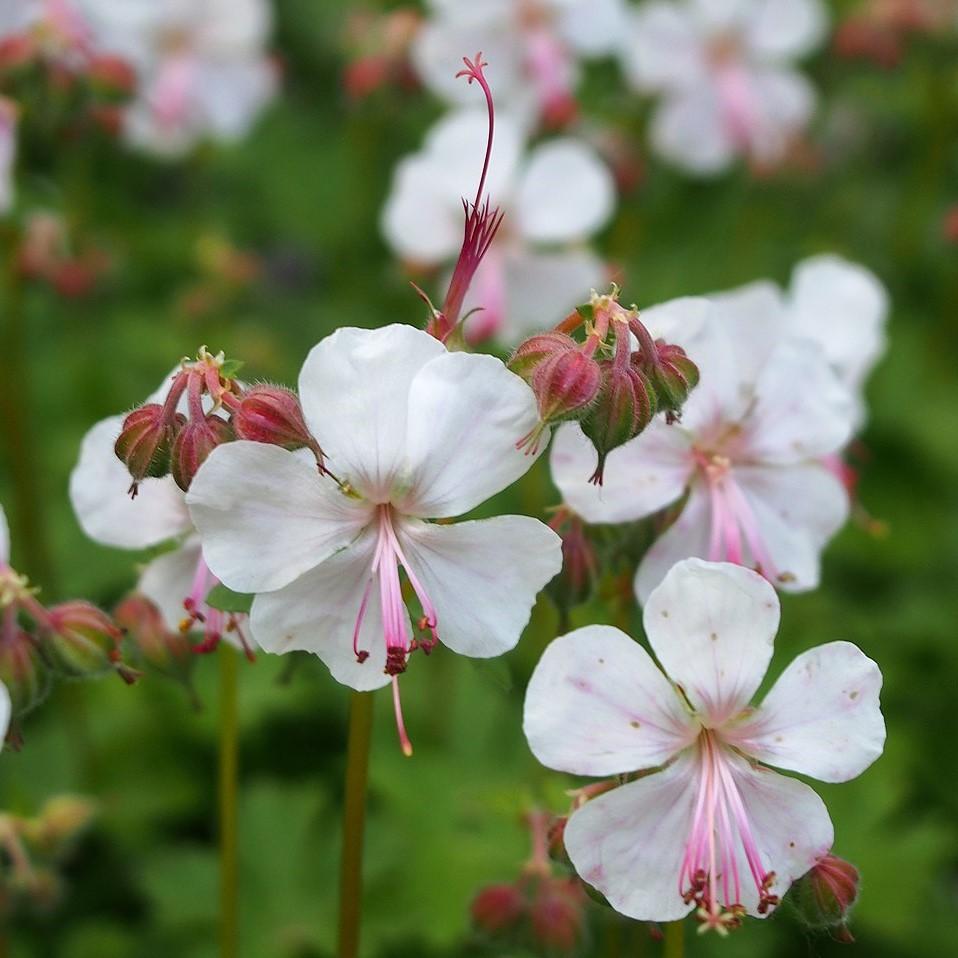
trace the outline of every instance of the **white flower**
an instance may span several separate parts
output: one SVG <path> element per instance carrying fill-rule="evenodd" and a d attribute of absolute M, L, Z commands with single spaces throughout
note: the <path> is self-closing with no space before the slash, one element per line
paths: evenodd
<path fill-rule="evenodd" d="M 575 110 L 574 95 L 579 76 L 578 60 L 613 54 L 625 20 L 624 0 L 473 0 L 431 0 L 432 16 L 425 22 L 416 37 L 412 49 L 413 63 L 426 87 L 450 104 L 461 105 L 470 102 L 462 84 L 454 80 L 463 56 L 480 49 L 490 65 L 490 76 L 499 102 L 532 121 L 562 122 Z"/>
<path fill-rule="evenodd" d="M 436 639 L 465 656 L 492 657 L 511 649 L 519 639 L 538 592 L 561 568 L 560 539 L 540 521 L 519 515 L 450 524 L 427 522 L 464 514 L 520 477 L 533 461 L 515 449 L 515 437 L 536 424 L 536 406 L 530 388 L 494 357 L 448 352 L 437 340 L 411 327 L 393 325 L 375 330 L 343 328 L 321 341 L 310 353 L 300 374 L 299 392 L 305 419 L 342 487 L 293 454 L 274 446 L 237 441 L 216 448 L 196 475 L 186 498 L 211 570 L 232 590 L 257 593 L 251 612 L 252 637 L 266 651 L 281 653 L 303 648 L 321 657 L 337 680 L 362 691 L 382 687 L 405 668 L 407 656 L 418 647 L 430 648 Z M 419 601 L 421 639 L 416 640 L 401 592 L 400 567 Z"/>
<path fill-rule="evenodd" d="M 616 910 L 637 920 L 677 921 L 697 906 L 705 925 L 722 931 L 735 926 L 742 912 L 764 917 L 790 886 L 832 846 L 833 828 L 824 804 L 810 786 L 765 767 L 771 765 L 828 782 L 845 782 L 862 773 L 882 752 L 886 730 L 879 706 L 881 672 L 854 644 L 838 641 L 814 648 L 796 657 L 757 708 L 748 706 L 770 663 L 780 606 L 768 581 L 745 568 L 690 559 L 676 565 L 650 597 L 644 612 L 644 629 L 664 675 L 642 647 L 616 628 L 591 625 L 555 640 L 546 650 L 528 685 L 523 726 L 533 753 L 547 767 L 580 775 L 605 776 L 641 772 L 641 777 L 593 799 L 572 814 L 565 831 L 565 845 L 579 875 L 602 892 Z"/>
<path fill-rule="evenodd" d="M 0 7 L 0 40 L 19 35 L 31 34 L 44 56 L 70 68 L 80 67 L 90 50 L 90 31 L 84 15 L 83 4 L 86 0 L 5 0 Z"/>
<path fill-rule="evenodd" d="M 602 488 L 587 482 L 595 464 L 595 453 L 577 425 L 566 425 L 557 432 L 551 459 L 553 477 L 567 504 L 590 523 L 626 522 L 649 516 L 673 504 L 683 503 L 677 518 L 647 552 L 636 574 L 636 592 L 643 603 L 674 562 L 692 556 L 754 566 L 785 591 L 803 591 L 818 585 L 820 550 L 847 518 L 848 492 L 821 460 L 842 450 L 851 433 L 854 403 L 814 342 L 787 334 L 787 317 L 780 291 L 771 283 L 760 283 L 710 299 L 679 299 L 641 313 L 653 335 L 681 345 L 700 369 L 700 382 L 683 408 L 681 422 L 670 426 L 658 417 L 645 432 L 609 455 Z"/>
<path fill-rule="evenodd" d="M 603 226 L 614 212 L 615 188 L 610 171 L 590 147 L 574 138 L 560 137 L 542 143 L 523 155 L 523 135 L 513 115 L 498 113 L 486 194 L 506 213 L 502 225 L 474 278 L 463 313 L 481 306 L 466 327 L 477 338 L 494 333 L 507 342 L 517 341 L 527 332 L 555 324 L 579 303 L 586 301 L 592 288 L 604 285 L 606 269 L 600 258 L 583 243 Z M 453 263 L 463 237 L 463 197 L 471 198 L 479 178 L 486 145 L 487 123 L 485 111 L 462 109 L 442 118 L 428 135 L 423 150 L 400 162 L 382 216 L 382 231 L 395 252 L 408 261 L 427 266 Z"/>
<path fill-rule="evenodd" d="M 10 541 L 9 528 L 3 507 L 0 504 L 0 579 L 9 568 L 10 552 Z M 0 680 L 0 748 L 1 750 L 9 727 L 12 705 L 9 693 L 4 683 Z M 0 613 L 7 611 L 0 608 Z"/>
<path fill-rule="evenodd" d="M 737 155 L 744 155 L 763 165 L 779 162 L 789 144 L 808 123 L 815 105 L 815 92 L 804 76 L 788 65 L 816 48 L 824 37 L 828 17 L 819 0 L 651 0 L 636 7 L 624 36 L 620 57 L 627 76 L 638 91 L 662 96 L 652 119 L 651 143 L 663 157 L 691 173 L 708 176 L 726 168 Z"/>
<path fill-rule="evenodd" d="M 14 180 L 14 173 L 17 145 L 17 109 L 15 104 L 7 98 L 0 96 L 0 215 L 6 214 L 13 207 L 15 195 Z"/>
<path fill-rule="evenodd" d="M 85 0 L 99 48 L 127 58 L 138 71 L 138 96 L 126 114 L 125 129 L 131 143 L 160 155 L 179 156 L 206 137 L 231 142 L 244 137 L 276 88 L 276 71 L 264 53 L 271 27 L 271 9 L 266 0 L 128 0 Z"/>

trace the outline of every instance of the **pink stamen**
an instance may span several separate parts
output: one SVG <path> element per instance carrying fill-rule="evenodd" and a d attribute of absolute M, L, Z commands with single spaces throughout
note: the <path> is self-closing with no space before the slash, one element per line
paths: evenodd
<path fill-rule="evenodd" d="M 405 728 L 401 704 L 398 677 L 394 675 L 392 681 L 393 700 L 395 717 L 399 739 L 402 751 L 406 757 L 411 757 L 413 753 L 413 747 Z"/>
<path fill-rule="evenodd" d="M 161 67 L 153 88 L 151 98 L 154 112 L 159 125 L 167 129 L 176 126 L 184 121 L 189 107 L 191 90 L 195 81 L 196 65 L 192 57 L 180 54 L 168 58 Z"/>

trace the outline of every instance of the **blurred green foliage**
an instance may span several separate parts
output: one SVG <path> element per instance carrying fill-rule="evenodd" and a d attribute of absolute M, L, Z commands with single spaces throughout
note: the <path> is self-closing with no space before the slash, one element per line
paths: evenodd
<path fill-rule="evenodd" d="M 623 269 L 627 298 L 645 304 L 770 276 L 784 283 L 797 259 L 829 249 L 866 264 L 888 284 L 894 305 L 889 353 L 871 383 L 860 500 L 889 527 L 883 538 L 850 524 L 828 549 L 820 591 L 786 599 L 772 677 L 802 648 L 840 637 L 856 642 L 882 665 L 889 738 L 885 756 L 860 779 L 842 786 L 819 786 L 836 822 L 836 851 L 862 868 L 863 894 L 852 921 L 861 954 L 876 958 L 953 954 L 958 933 L 958 750 L 952 738 L 958 671 L 958 321 L 958 249 L 942 235 L 943 214 L 958 198 L 958 30 L 949 40 L 916 41 L 894 71 L 820 54 L 809 67 L 824 100 L 815 133 L 824 150 L 821 170 L 755 179 L 741 171 L 713 182 L 691 182 L 649 158 L 641 186 L 626 196 L 602 246 Z M 424 96 L 389 89 L 356 106 L 340 91 L 342 3 L 279 0 L 276 44 L 285 65 L 284 94 L 246 143 L 203 152 L 180 166 L 162 165 L 103 143 L 76 142 L 24 157 L 20 205 L 58 207 L 109 251 L 115 266 L 96 296 L 67 303 L 39 286 L 25 290 L 25 359 L 5 357 L 28 388 L 19 414 L 36 458 L 28 462 L 3 440 L 0 495 L 14 526 L 14 561 L 43 584 L 47 599 L 84 596 L 110 606 L 131 587 L 136 558 L 85 541 L 68 506 L 67 479 L 83 434 L 94 421 L 141 401 L 179 357 L 204 344 L 246 361 L 249 377 L 293 383 L 306 349 L 339 324 L 422 323 L 422 308 L 380 240 L 376 220 L 397 158 L 416 147 L 439 108 Z M 117 680 L 63 686 L 25 723 L 25 748 L 0 760 L 0 808 L 30 814 L 53 794 L 70 791 L 96 795 L 102 813 L 68 868 L 69 891 L 59 911 L 22 920 L 11 931 L 11 954 L 28 958 L 206 958 L 215 954 L 217 895 L 215 828 L 216 668 L 207 658 L 198 667 L 199 712 L 179 687 L 152 676 L 130 689 Z M 570 781 L 537 767 L 520 734 L 521 691 L 537 657 L 558 628 L 556 610 L 542 597 L 523 641 L 503 666 L 480 666 L 444 653 L 414 664 L 403 687 L 415 758 L 399 753 L 386 697 L 378 698 L 367 833 L 364 954 L 386 958 L 472 955 L 467 903 L 482 883 L 513 879 L 528 850 L 518 816 L 533 802 L 562 806 Z M 241 673 L 242 773 L 241 836 L 243 956 L 307 958 L 332 954 L 347 694 L 316 660 L 304 658 L 284 683 L 286 661 L 262 655 Z M 689 937 L 689 954 L 750 958 L 835 954 L 838 946 L 797 926 L 784 911 L 723 941 Z M 249 290 L 213 297 L 201 316 L 182 305 L 202 273 L 197 252 L 222 239 L 262 258 L 262 274 Z M 641 135 L 645 108 L 622 93 L 610 63 L 590 70 L 584 95 L 590 111 Z M 597 910 L 587 954 L 655 955 L 661 950 L 642 927 L 622 927 Z M 541 516 L 556 499 L 545 461 L 484 511 L 518 510 Z M 572 613 L 572 624 L 608 619 L 640 629 L 634 608 L 595 599 Z M 42 527 L 30 529 L 13 496 L 17 471 L 42 507 Z"/>

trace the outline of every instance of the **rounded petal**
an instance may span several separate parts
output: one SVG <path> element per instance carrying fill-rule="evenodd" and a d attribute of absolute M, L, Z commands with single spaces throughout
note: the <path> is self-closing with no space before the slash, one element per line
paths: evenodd
<path fill-rule="evenodd" d="M 12 704 L 8 690 L 4 684 L 0 681 L 0 750 L 2 750 L 3 745 L 9 726 L 12 709 Z"/>
<path fill-rule="evenodd" d="M 745 26 L 745 43 L 758 58 L 768 60 L 787 60 L 802 57 L 817 48 L 825 37 L 828 26 L 828 14 L 820 0 L 760 0 Z"/>
<path fill-rule="evenodd" d="M 0 505 L 0 566 L 9 563 L 10 557 L 10 539 L 9 526 L 2 505 Z"/>
<path fill-rule="evenodd" d="M 793 139 L 809 122 L 813 114 L 817 100 L 814 88 L 805 76 L 795 71 L 775 68 L 754 69 L 748 80 L 752 93 L 755 121 L 749 132 L 749 144 L 752 154 L 759 162 L 772 164 L 779 161 Z"/>
<path fill-rule="evenodd" d="M 238 441 L 216 447 L 193 480 L 187 499 L 192 518 L 200 534 L 206 561 L 213 574 L 232 590 L 248 593 L 264 592 L 282 588 L 354 540 L 369 521 L 372 507 L 342 493 L 332 479 L 320 476 L 315 466 L 281 447 L 256 442 Z"/>
<path fill-rule="evenodd" d="M 637 6 L 629 17 L 625 43 L 621 46 L 621 63 L 627 79 L 635 89 L 642 93 L 686 86 L 704 76 L 706 63 L 706 46 L 697 29 L 690 11 L 676 3 L 653 0 Z"/>
<path fill-rule="evenodd" d="M 716 726 L 740 712 L 751 700 L 769 666 L 780 615 L 779 600 L 773 588 L 762 576 L 746 568 L 728 563 L 711 563 L 695 558 L 677 563 L 648 598 L 642 618 L 648 640 L 667 675 L 680 687 L 694 708 Z"/>
<path fill-rule="evenodd" d="M 820 555 L 823 547 L 845 522 L 849 514 L 850 500 L 845 485 L 819 461 L 783 466 L 735 466 L 734 475 L 754 515 L 760 536 L 773 562 L 778 586 L 784 591 L 804 591 L 817 587 L 820 575 Z"/>
<path fill-rule="evenodd" d="M 406 521 L 397 530 L 405 556 L 436 609 L 440 641 L 459 654 L 483 658 L 501 654 L 515 647 L 527 623 L 539 591 L 562 569 L 561 539 L 542 522 L 526 516 L 503 516 L 448 525 Z"/>
<path fill-rule="evenodd" d="M 127 493 L 131 480 L 125 467 L 116 456 L 113 448 L 120 431 L 124 417 L 116 416 L 100 421 L 89 430 L 82 441 L 79 458 L 70 476 L 69 491 L 72 506 L 83 531 L 93 540 L 108 546 L 130 549 L 147 548 L 190 531 L 192 526 L 182 493 L 171 478 L 147 479 L 140 483 L 137 496 L 132 500 Z"/>
<path fill-rule="evenodd" d="M 580 55 L 587 57 L 598 57 L 614 53 L 620 45 L 627 14 L 627 4 L 620 0 L 573 0 L 559 5 L 558 32 L 565 42 Z"/>
<path fill-rule="evenodd" d="M 657 419 L 641 434 L 608 454 L 603 485 L 598 487 L 589 481 L 598 460 L 594 448 L 578 424 L 564 424 L 556 433 L 550 456 L 552 479 L 562 494 L 564 502 L 589 523 L 617 523 L 633 521 L 650 515 L 682 497 L 694 468 L 689 434 L 679 427 Z"/>
<path fill-rule="evenodd" d="M 663 770 L 643 777 L 592 799 L 572 814 L 564 832 L 565 846 L 579 876 L 602 893 L 616 911 L 637 921 L 675 921 L 688 914 L 694 906 L 684 902 L 679 892 L 679 876 L 692 822 L 698 782 L 692 751 L 688 750 Z"/>
<path fill-rule="evenodd" d="M 336 680 L 359 691 L 373 690 L 389 684 L 390 677 L 384 673 L 386 655 L 378 590 L 373 583 L 356 647 L 370 654 L 364 662 L 358 662 L 353 647 L 353 636 L 357 618 L 370 577 L 376 538 L 375 533 L 367 532 L 346 549 L 336 554 L 281 590 L 259 595 L 254 599 L 250 619 L 251 636 L 266 652 L 281 654 L 298 649 L 314 653 L 324 662 Z"/>
<path fill-rule="evenodd" d="M 407 463 L 402 482 L 406 491 L 393 500 L 402 513 L 425 518 L 442 518 L 463 514 L 514 482 L 528 470 L 537 457 L 517 450 L 515 443 L 536 425 L 538 416 L 534 395 L 529 386 L 495 357 L 460 352 L 444 353 L 422 367 L 409 388 L 406 443 Z M 547 444 L 545 436 L 539 450 Z"/>
<path fill-rule="evenodd" d="M 567 243 L 587 238 L 605 225 L 613 213 L 615 204 L 615 184 L 610 170 L 594 150 L 582 142 L 563 136 L 539 146 L 532 153 L 520 180 L 516 200 L 517 229 L 528 241 L 539 243 Z"/>
<path fill-rule="evenodd" d="M 413 379 L 430 360 L 447 353 L 444 346 L 422 330 L 396 324 L 373 330 L 343 327 L 321 341 L 309 353 L 299 376 L 299 393 L 307 424 L 329 459 L 329 466 L 340 479 L 347 480 L 368 498 L 378 502 L 389 501 L 393 484 L 406 459 L 408 396 Z"/>
<path fill-rule="evenodd" d="M 781 898 L 795 880 L 803 875 L 830 850 L 834 839 L 834 831 L 826 806 L 814 790 L 804 783 L 760 766 L 753 766 L 735 754 L 729 753 L 727 759 L 763 864 L 767 872 L 774 872 L 775 879 L 769 890 Z M 742 903 L 749 914 L 755 917 L 767 917 L 758 912 L 758 894 L 754 882 L 742 880 Z M 740 845 L 738 851 L 738 871 L 745 876 L 749 875 L 748 865 Z"/>
<path fill-rule="evenodd" d="M 698 175 L 715 175 L 727 168 L 736 154 L 735 142 L 722 118 L 721 106 L 714 88 L 703 83 L 668 94 L 653 115 L 650 134 L 653 147 L 662 157 L 690 173 Z"/>
<path fill-rule="evenodd" d="M 644 605 L 653 591 L 676 563 L 694 556 L 704 558 L 708 555 L 711 514 L 708 494 L 700 482 L 692 484 L 688 499 L 677 517 L 646 552 L 637 569 L 634 585 L 638 601 Z"/>
<path fill-rule="evenodd" d="M 190 594 L 202 555 L 199 538 L 192 537 L 181 546 L 154 559 L 145 566 L 139 579 L 138 590 L 155 604 L 163 616 L 167 628 L 175 632 L 186 615 L 184 601 Z"/>
<path fill-rule="evenodd" d="M 598 625 L 583 627 L 550 642 L 535 669 L 526 692 L 523 727 L 531 750 L 538 760 L 549 768 L 581 775 L 605 776 L 658 767 L 692 742 L 699 730 L 670 683 L 639 644 L 616 628 Z"/>
<path fill-rule="evenodd" d="M 728 730 L 724 737 L 745 753 L 763 762 L 829 782 L 843 782 L 858 776 L 882 754 L 885 738 L 885 725 L 878 700 L 883 678 L 878 666 L 853 644 L 839 641 L 817 647 L 800 654 L 778 679 L 760 706 L 741 723 Z"/>

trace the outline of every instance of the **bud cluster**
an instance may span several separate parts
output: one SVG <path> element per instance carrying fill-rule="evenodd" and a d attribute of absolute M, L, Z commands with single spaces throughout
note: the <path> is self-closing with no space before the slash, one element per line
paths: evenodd
<path fill-rule="evenodd" d="M 593 293 L 591 302 L 568 317 L 552 331 L 529 338 L 515 349 L 508 366 L 530 384 L 536 396 L 540 422 L 516 444 L 534 455 L 548 427 L 566 420 L 577 420 L 597 451 L 598 463 L 591 482 L 602 484 L 607 454 L 643 432 L 657 412 L 664 412 L 670 421 L 677 418 L 686 399 L 698 381 L 698 369 L 681 347 L 652 338 L 634 307 L 627 310 L 618 303 L 618 289 L 614 286 L 610 295 Z M 584 328 L 584 341 L 578 341 L 572 334 Z"/>
<path fill-rule="evenodd" d="M 111 265 L 109 256 L 101 249 L 91 245 L 81 245 L 78 250 L 72 241 L 63 217 L 47 210 L 31 213 L 25 223 L 17 257 L 17 268 L 24 277 L 46 284 L 64 299 L 78 299 L 89 295 Z"/>
<path fill-rule="evenodd" d="M 182 360 L 163 402 L 151 402 L 134 409 L 125 419 L 115 446 L 116 455 L 126 466 L 132 479 L 129 493 L 134 498 L 143 479 L 171 475 L 178 486 L 186 492 L 200 466 L 217 445 L 239 439 L 275 444 L 287 449 L 310 448 L 322 470 L 322 452 L 307 428 L 298 399 L 292 391 L 281 387 L 262 384 L 245 388 L 235 377 L 241 364 L 226 360 L 222 353 L 214 355 L 202 346 L 195 361 Z"/>

